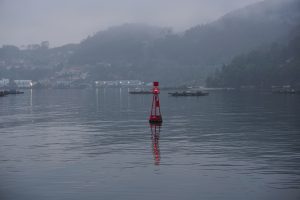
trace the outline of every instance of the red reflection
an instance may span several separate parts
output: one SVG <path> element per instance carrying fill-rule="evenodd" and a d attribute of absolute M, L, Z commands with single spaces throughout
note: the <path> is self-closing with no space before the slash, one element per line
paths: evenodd
<path fill-rule="evenodd" d="M 155 165 L 159 165 L 160 163 L 160 154 L 159 143 L 160 129 L 161 125 L 156 124 L 152 124 L 150 125 L 151 129 L 151 133 L 152 147 L 153 156 L 154 156 Z"/>

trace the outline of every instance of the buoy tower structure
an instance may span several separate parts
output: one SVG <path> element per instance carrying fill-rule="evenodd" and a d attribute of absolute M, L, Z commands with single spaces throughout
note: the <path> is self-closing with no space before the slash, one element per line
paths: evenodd
<path fill-rule="evenodd" d="M 159 82 L 153 82 L 153 91 L 152 89 L 153 97 L 152 102 L 151 113 L 149 119 L 149 123 L 152 124 L 161 124 L 162 122 L 162 118 L 160 109 L 159 92 L 160 94 L 159 86 Z"/>

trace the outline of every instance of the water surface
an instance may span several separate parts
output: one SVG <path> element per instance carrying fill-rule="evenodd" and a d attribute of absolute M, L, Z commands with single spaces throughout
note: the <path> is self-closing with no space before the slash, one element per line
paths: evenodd
<path fill-rule="evenodd" d="M 164 123 L 159 127 L 150 126 L 147 121 L 151 104 L 151 95 L 129 95 L 127 89 L 98 89 L 96 90 L 26 90 L 24 95 L 13 95 L 0 98 L 0 198 L 16 200 L 23 199 L 131 199 L 203 199 L 207 200 L 226 199 L 287 199 L 296 200 L 300 199 L 300 95 L 283 95 L 264 92 L 213 92 L 207 97 L 170 97 L 163 91 L 160 96 Z"/>

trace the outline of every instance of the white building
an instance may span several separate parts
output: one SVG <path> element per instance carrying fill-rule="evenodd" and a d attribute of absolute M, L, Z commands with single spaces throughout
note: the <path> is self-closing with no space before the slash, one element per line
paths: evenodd
<path fill-rule="evenodd" d="M 120 83 L 119 84 L 123 87 L 135 87 L 140 86 L 144 84 L 142 81 L 138 80 L 122 80 L 118 82 Z"/>
<path fill-rule="evenodd" d="M 0 87 L 8 87 L 9 85 L 9 79 L 1 79 L 0 82 Z"/>
<path fill-rule="evenodd" d="M 31 88 L 33 85 L 32 80 L 16 80 L 14 81 L 17 87 L 20 88 Z"/>
<path fill-rule="evenodd" d="M 118 81 L 95 81 L 95 86 L 98 87 L 117 87 L 118 85 Z"/>
<path fill-rule="evenodd" d="M 95 81 L 95 86 L 98 87 L 138 87 L 143 85 L 144 83 L 144 82 L 137 80 L 118 80 L 116 81 Z"/>

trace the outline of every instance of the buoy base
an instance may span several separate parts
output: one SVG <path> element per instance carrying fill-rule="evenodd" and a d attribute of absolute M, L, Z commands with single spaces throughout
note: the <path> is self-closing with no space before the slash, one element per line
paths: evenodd
<path fill-rule="evenodd" d="M 150 115 L 149 122 L 149 123 L 154 124 L 161 124 L 162 122 L 162 118 L 163 117 L 159 116 L 152 115 L 151 117 Z"/>

